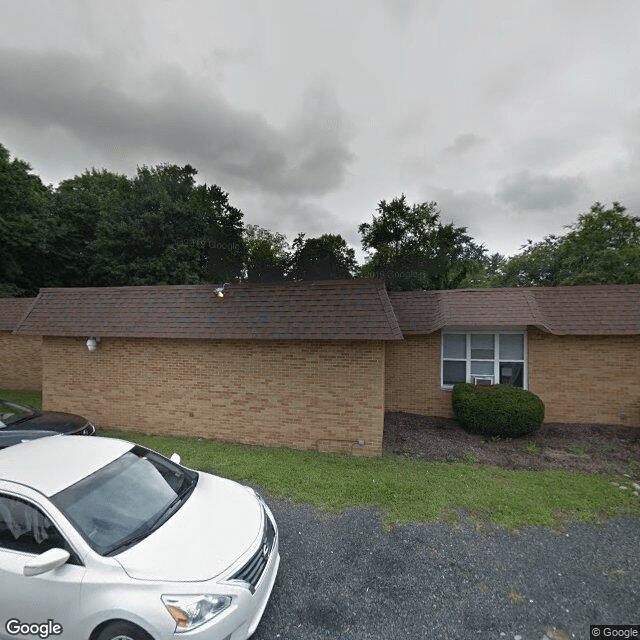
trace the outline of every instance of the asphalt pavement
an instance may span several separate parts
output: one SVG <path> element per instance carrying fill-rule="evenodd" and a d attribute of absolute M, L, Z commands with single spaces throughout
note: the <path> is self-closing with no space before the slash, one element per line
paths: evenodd
<path fill-rule="evenodd" d="M 640 624 L 640 519 L 612 519 L 602 524 L 573 524 L 560 534 L 547 529 L 525 528 L 517 532 L 484 527 L 479 531 L 471 524 L 424 523 L 385 527 L 381 512 L 371 509 L 353 509 L 327 517 L 311 506 L 266 498 L 278 522 L 280 534 L 281 566 L 271 599 L 253 640 L 425 640 L 487 640 L 590 640 L 590 624 Z"/>

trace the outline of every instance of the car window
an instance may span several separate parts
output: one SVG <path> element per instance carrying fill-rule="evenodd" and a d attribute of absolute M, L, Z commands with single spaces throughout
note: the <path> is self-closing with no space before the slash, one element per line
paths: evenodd
<path fill-rule="evenodd" d="M 33 554 L 40 554 L 53 548 L 62 548 L 72 552 L 63 536 L 49 518 L 31 503 L 11 496 L 0 495 L 0 548 L 8 549 Z"/>
<path fill-rule="evenodd" d="M 3 400 L 0 400 L 0 421 L 6 426 L 14 424 L 26 419 L 37 415 L 37 413 L 29 406 Z"/>
<path fill-rule="evenodd" d="M 94 550 L 101 555 L 115 553 L 144 538 L 175 512 L 188 497 L 197 480 L 197 474 L 141 447 L 136 447 L 109 464 L 52 497 L 52 501 L 67 517 Z"/>

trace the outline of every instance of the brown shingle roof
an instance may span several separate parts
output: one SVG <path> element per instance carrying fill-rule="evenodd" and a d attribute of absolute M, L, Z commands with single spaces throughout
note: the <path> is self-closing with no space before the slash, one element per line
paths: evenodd
<path fill-rule="evenodd" d="M 0 330 L 13 331 L 36 298 L 0 298 Z"/>
<path fill-rule="evenodd" d="M 558 334 L 589 335 L 610 334 L 619 335 L 640 333 L 640 283 L 630 285 L 602 285 L 544 288 L 532 289 L 540 312 L 553 332 Z"/>
<path fill-rule="evenodd" d="M 398 318 L 401 330 L 406 335 L 431 333 L 446 326 L 492 327 L 536 326 L 545 331 L 561 335 L 640 334 L 640 284 L 627 285 L 605 285 L 550 287 L 475 289 L 411 292 L 390 292 L 389 297 Z"/>
<path fill-rule="evenodd" d="M 373 279 L 355 280 L 226 285 L 224 298 L 215 296 L 216 285 L 42 289 L 31 311 L 18 326 L 16 333 L 64 336 L 253 339 L 334 339 L 379 340 L 401 339 L 402 335 L 382 281 Z"/>

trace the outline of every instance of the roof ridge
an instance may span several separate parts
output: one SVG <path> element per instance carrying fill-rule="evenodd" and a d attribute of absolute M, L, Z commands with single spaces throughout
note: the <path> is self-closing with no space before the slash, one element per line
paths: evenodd
<path fill-rule="evenodd" d="M 438 310 L 442 317 L 442 322 L 439 328 L 448 325 L 449 323 L 451 312 L 451 308 L 447 300 L 447 292 L 452 290 L 444 290 L 436 292 L 436 298 L 438 301 Z"/>
<path fill-rule="evenodd" d="M 314 280 L 281 280 L 270 282 L 237 282 L 229 283 L 229 286 L 236 288 L 259 288 L 282 287 L 305 286 L 305 287 L 324 286 L 355 286 L 365 284 L 380 285 L 384 286 L 384 280 L 380 278 L 373 278 L 339 278 L 333 279 L 329 278 Z"/>
<path fill-rule="evenodd" d="M 23 313 L 20 319 L 16 324 L 12 331 L 12 334 L 16 335 L 19 328 L 24 323 L 31 313 L 40 298 L 41 293 L 39 292 L 37 296 L 33 298 L 31 303 L 26 309 Z"/>
<path fill-rule="evenodd" d="M 396 335 L 402 338 L 404 337 L 401 330 L 398 319 L 392 304 L 389 298 L 385 283 L 381 282 L 377 287 L 377 293 L 388 321 L 390 330 Z"/>
<path fill-rule="evenodd" d="M 533 291 L 528 288 L 522 293 L 525 301 L 531 312 L 536 325 L 543 328 L 550 333 L 556 333 L 554 330 L 552 325 L 546 317 L 544 313 L 541 309 L 534 291 Z"/>
<path fill-rule="evenodd" d="M 194 284 L 140 285 L 97 286 L 79 287 L 44 287 L 39 290 L 38 296 L 43 293 L 64 291 L 66 293 L 70 293 L 94 291 L 115 291 L 152 290 L 175 290 L 190 289 L 192 290 L 214 288 L 221 285 L 207 283 L 203 284 Z"/>

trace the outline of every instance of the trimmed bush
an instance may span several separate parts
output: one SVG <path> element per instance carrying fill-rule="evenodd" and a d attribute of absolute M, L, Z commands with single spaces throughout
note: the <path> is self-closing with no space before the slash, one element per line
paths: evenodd
<path fill-rule="evenodd" d="M 526 390 L 502 384 L 489 387 L 475 386 L 468 383 L 459 383 L 454 386 L 452 398 L 453 409 L 458 420 L 466 431 L 488 437 L 515 438 L 533 434 L 541 427 L 544 417 L 544 405 L 538 396 Z"/>

